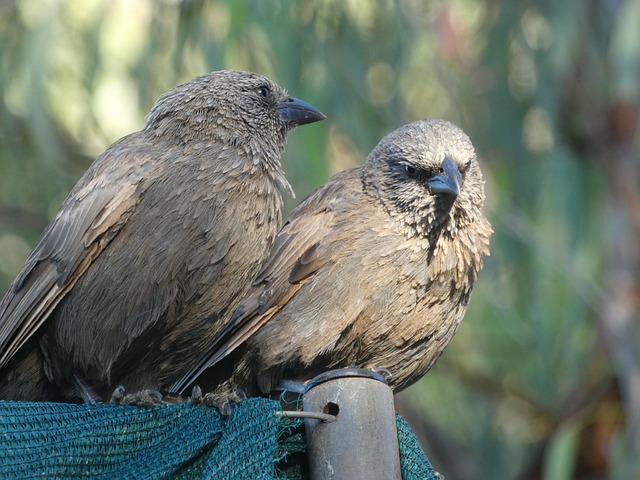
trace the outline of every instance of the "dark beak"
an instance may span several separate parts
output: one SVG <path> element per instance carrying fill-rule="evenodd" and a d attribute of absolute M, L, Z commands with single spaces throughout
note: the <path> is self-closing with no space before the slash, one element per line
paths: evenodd
<path fill-rule="evenodd" d="M 317 122 L 326 118 L 326 116 L 314 107 L 303 101 L 294 97 L 288 97 L 286 101 L 280 104 L 277 109 L 283 121 L 296 126 Z"/>
<path fill-rule="evenodd" d="M 444 194 L 457 196 L 460 192 L 461 175 L 453 160 L 447 156 L 441 165 L 442 169 L 441 173 L 429 179 L 427 182 L 431 194 Z"/>

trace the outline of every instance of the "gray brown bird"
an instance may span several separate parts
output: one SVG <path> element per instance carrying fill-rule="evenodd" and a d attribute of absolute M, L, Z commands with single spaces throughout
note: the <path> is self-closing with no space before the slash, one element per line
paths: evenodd
<path fill-rule="evenodd" d="M 309 104 L 295 98 L 263 76 L 248 72 L 218 71 L 189 81 L 161 96 L 149 114 L 145 128 L 114 143 L 94 162 L 69 195 L 54 219 L 45 230 L 23 268 L 0 303 L 0 399 L 86 401 L 107 400 L 120 383 L 129 390 L 160 389 L 172 381 L 185 365 L 195 362 L 242 297 L 266 257 L 281 222 L 282 190 L 291 190 L 281 168 L 280 157 L 289 131 L 296 126 L 319 121 L 325 116 Z"/>
<path fill-rule="evenodd" d="M 204 356 L 171 388 L 178 393 L 196 381 L 205 390 L 224 396 L 240 391 L 250 396 L 268 394 L 284 379 L 303 382 L 324 371 L 353 365 L 370 369 L 385 369 L 390 372 L 389 385 L 396 391 L 406 388 L 427 372 L 449 343 L 466 311 L 472 288 L 489 250 L 491 227 L 481 210 L 484 199 L 484 183 L 471 141 L 458 127 L 441 120 L 421 120 L 405 126 L 387 135 L 374 149 L 364 166 L 341 172 L 303 201 L 285 220 L 269 256 L 225 331 L 212 343 Z"/>

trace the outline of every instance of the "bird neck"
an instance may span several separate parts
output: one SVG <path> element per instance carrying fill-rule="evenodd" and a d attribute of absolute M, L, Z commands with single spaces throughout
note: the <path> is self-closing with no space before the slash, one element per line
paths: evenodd
<path fill-rule="evenodd" d="M 227 128 L 223 122 L 215 124 L 204 117 L 198 122 L 185 122 L 176 117 L 164 117 L 147 126 L 144 131 L 150 138 L 152 143 L 168 150 L 182 149 L 181 154 L 187 158 L 196 155 L 205 157 L 209 166 L 203 164 L 204 168 L 222 172 L 230 176 L 240 176 L 246 173 L 265 176 L 282 191 L 286 192 L 293 196 L 293 190 L 285 177 L 281 167 L 280 158 L 286 138 L 286 132 L 279 132 L 274 137 L 253 135 L 243 128 Z"/>
<path fill-rule="evenodd" d="M 431 247 L 429 254 L 429 262 L 430 275 L 434 278 L 449 279 L 459 288 L 472 284 L 476 279 L 483 265 L 484 257 L 489 255 L 489 238 L 492 231 L 488 221 L 480 214 L 471 223 L 463 224 L 453 221 L 442 231 L 437 240 Z"/>

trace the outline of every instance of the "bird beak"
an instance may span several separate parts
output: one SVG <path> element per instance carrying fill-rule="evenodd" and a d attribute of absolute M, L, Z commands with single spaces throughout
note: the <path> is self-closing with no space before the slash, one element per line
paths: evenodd
<path fill-rule="evenodd" d="M 431 178 L 427 181 L 428 187 L 431 194 L 444 194 L 457 196 L 460 192 L 461 174 L 453 161 L 450 157 L 446 156 L 441 166 L 443 171 L 438 175 Z"/>
<path fill-rule="evenodd" d="M 314 107 L 303 101 L 294 97 L 288 97 L 286 101 L 279 105 L 277 109 L 283 121 L 297 126 L 316 122 L 324 119 L 327 117 Z"/>

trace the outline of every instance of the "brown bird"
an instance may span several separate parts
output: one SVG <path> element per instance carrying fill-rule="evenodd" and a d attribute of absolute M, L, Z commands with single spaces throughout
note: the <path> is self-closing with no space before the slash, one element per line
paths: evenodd
<path fill-rule="evenodd" d="M 388 134 L 369 155 L 366 165 L 339 173 L 305 200 L 288 216 L 260 273 L 224 331 L 210 346 L 206 354 L 171 388 L 178 393 L 196 381 L 203 389 L 223 397 L 241 391 L 250 396 L 270 393 L 282 380 L 305 381 L 324 371 L 353 365 L 370 369 L 385 369 L 390 372 L 389 385 L 396 391 L 406 388 L 427 372 L 449 343 L 466 311 L 472 288 L 489 250 L 490 224 L 481 212 L 485 193 L 481 172 L 470 139 L 455 125 L 439 120 L 419 120 Z"/>
<path fill-rule="evenodd" d="M 280 156 L 290 129 L 326 118 L 312 106 L 295 98 L 263 76 L 248 72 L 219 71 L 188 81 L 160 97 L 150 113 L 144 130 L 124 137 L 108 148 L 81 178 L 39 240 L 24 267 L 0 303 L 0 399 L 85 401 L 108 400 L 116 387 L 122 383 L 128 390 L 159 389 L 171 382 L 188 365 L 195 362 L 240 301 L 267 255 L 281 221 L 282 191 L 291 189 L 281 169 Z"/>

